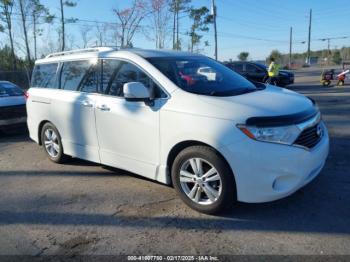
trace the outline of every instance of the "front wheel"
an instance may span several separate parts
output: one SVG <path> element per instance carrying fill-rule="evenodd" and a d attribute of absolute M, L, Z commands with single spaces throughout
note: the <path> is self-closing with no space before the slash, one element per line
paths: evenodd
<path fill-rule="evenodd" d="M 177 192 L 183 201 L 191 208 L 203 213 L 212 214 L 220 212 L 234 202 L 236 189 L 233 175 L 229 166 L 215 150 L 209 147 L 203 146 L 192 146 L 181 151 L 174 161 L 172 168 L 172 182 Z"/>
<path fill-rule="evenodd" d="M 41 134 L 41 139 L 44 150 L 51 161 L 55 162 L 56 163 L 61 163 L 65 162 L 68 158 L 63 152 L 63 148 L 60 135 L 58 131 L 54 125 L 50 123 L 47 123 L 43 126 Z"/>
<path fill-rule="evenodd" d="M 325 81 L 324 80 L 322 84 L 324 85 L 322 86 L 329 86 L 331 83 L 331 81 L 326 80 Z"/>

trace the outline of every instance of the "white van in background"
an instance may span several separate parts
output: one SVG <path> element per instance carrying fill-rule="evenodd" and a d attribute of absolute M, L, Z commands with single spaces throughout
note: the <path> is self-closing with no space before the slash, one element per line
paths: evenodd
<path fill-rule="evenodd" d="M 75 157 L 127 170 L 163 183 L 172 184 L 184 202 L 196 210 L 207 213 L 216 213 L 236 200 L 251 203 L 271 201 L 288 196 L 309 182 L 319 174 L 326 161 L 329 145 L 327 130 L 321 119 L 320 113 L 314 102 L 299 94 L 277 87 L 250 82 L 223 65 L 207 57 L 191 53 L 134 49 L 118 50 L 111 48 L 95 48 L 53 54 L 36 62 L 31 86 L 28 92 L 27 108 L 30 137 L 44 148 L 49 158 L 54 162 L 61 163 L 69 156 Z"/>

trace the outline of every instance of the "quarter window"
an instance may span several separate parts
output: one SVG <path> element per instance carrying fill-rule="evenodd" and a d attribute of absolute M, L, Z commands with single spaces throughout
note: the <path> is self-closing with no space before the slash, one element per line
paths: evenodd
<path fill-rule="evenodd" d="M 33 87 L 44 88 L 57 88 L 56 81 L 56 73 L 58 65 L 59 64 L 55 63 L 53 64 L 44 64 L 36 65 L 34 69 L 33 74 L 31 86 Z"/>

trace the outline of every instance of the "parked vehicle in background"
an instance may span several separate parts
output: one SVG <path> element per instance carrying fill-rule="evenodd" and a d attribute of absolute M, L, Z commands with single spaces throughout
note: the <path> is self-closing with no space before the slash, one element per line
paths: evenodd
<path fill-rule="evenodd" d="M 217 213 L 235 200 L 252 203 L 272 201 L 288 196 L 314 179 L 324 166 L 328 154 L 329 137 L 318 108 L 312 100 L 300 94 L 274 86 L 251 82 L 213 59 L 197 54 L 181 52 L 133 49 L 120 51 L 110 48 L 96 48 L 64 52 L 50 55 L 44 59 L 36 61 L 27 103 L 29 132 L 31 138 L 43 147 L 49 159 L 61 164 L 68 156 L 72 156 L 130 171 L 166 184 L 172 184 L 183 201 L 195 210 L 207 213 Z"/>
<path fill-rule="evenodd" d="M 210 81 L 215 81 L 216 79 L 217 74 L 216 73 L 212 68 L 208 67 L 202 67 L 200 68 L 199 68 L 197 72 L 198 74 L 206 76 L 207 80 Z"/>
<path fill-rule="evenodd" d="M 252 81 L 258 82 L 262 82 L 262 83 L 266 81 L 268 77 L 268 72 L 266 66 L 266 65 L 258 63 L 252 62 L 242 61 L 239 61 L 235 62 L 228 62 L 224 63 L 226 66 L 245 77 L 249 80 Z M 277 85 L 281 87 L 284 87 L 294 83 L 294 73 L 290 71 L 286 70 L 279 70 L 279 75 L 277 79 Z"/>
<path fill-rule="evenodd" d="M 21 88 L 10 82 L 6 81 L 0 81 L 0 130 L 6 132 L 19 127 L 26 127 L 26 97 L 25 93 Z"/>

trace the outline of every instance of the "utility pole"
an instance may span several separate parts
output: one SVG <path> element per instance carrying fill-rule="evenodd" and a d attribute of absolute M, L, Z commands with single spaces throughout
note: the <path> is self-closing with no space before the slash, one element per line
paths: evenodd
<path fill-rule="evenodd" d="M 61 18 L 61 27 L 62 33 L 61 31 L 62 36 L 62 40 L 61 38 L 62 43 L 61 47 L 61 51 L 64 51 L 65 49 L 65 25 L 64 10 L 63 11 L 64 7 L 63 0 L 60 0 L 60 4 Z"/>
<path fill-rule="evenodd" d="M 213 18 L 214 30 L 215 46 L 215 51 L 214 55 L 216 60 L 218 60 L 218 53 L 217 36 L 217 25 L 216 23 L 217 11 L 215 3 L 215 0 L 212 0 L 212 12 Z"/>
<path fill-rule="evenodd" d="M 292 39 L 293 29 L 294 28 L 290 27 L 290 39 L 289 54 L 289 69 L 291 68 L 292 62 Z"/>
<path fill-rule="evenodd" d="M 307 60 L 307 64 L 311 65 L 310 64 L 310 48 L 311 36 L 311 32 L 312 16 L 312 9 L 310 9 L 309 20 L 309 24 L 308 39 L 308 45 Z"/>
<path fill-rule="evenodd" d="M 328 38 L 327 40 L 328 44 L 327 42 L 328 49 L 327 60 L 327 65 L 329 65 L 330 55 L 331 55 L 330 46 L 330 38 Z"/>

